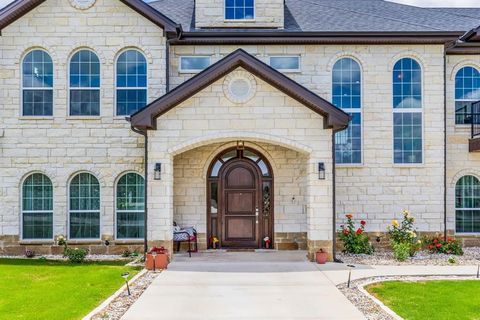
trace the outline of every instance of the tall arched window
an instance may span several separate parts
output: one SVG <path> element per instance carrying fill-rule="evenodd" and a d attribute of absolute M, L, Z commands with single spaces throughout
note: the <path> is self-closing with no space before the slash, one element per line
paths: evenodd
<path fill-rule="evenodd" d="M 53 239 L 53 188 L 51 180 L 46 176 L 40 173 L 35 173 L 28 176 L 23 183 L 22 188 L 22 235 L 23 239 Z"/>
<path fill-rule="evenodd" d="M 69 222 L 69 237 L 72 239 L 96 239 L 100 238 L 100 185 L 96 177 L 89 173 L 78 173 L 71 181 L 69 191 L 69 213 L 70 217 Z"/>
<path fill-rule="evenodd" d="M 75 53 L 70 60 L 70 116 L 100 116 L 100 62 L 96 54 L 90 50 L 84 49 Z"/>
<path fill-rule="evenodd" d="M 479 178 L 469 175 L 463 177 L 457 182 L 455 190 L 456 223 L 456 233 L 480 233 L 480 183 Z"/>
<path fill-rule="evenodd" d="M 49 54 L 42 50 L 37 49 L 29 52 L 24 58 L 22 64 L 22 97 L 23 101 L 22 106 L 22 116 L 53 116 L 53 63 Z"/>
<path fill-rule="evenodd" d="M 351 115 L 352 119 L 349 124 L 348 128 L 336 134 L 335 144 L 336 162 L 340 164 L 358 164 L 362 162 L 362 118 L 361 109 L 362 105 L 361 90 L 361 70 L 359 64 L 354 60 L 350 58 L 342 58 L 335 63 L 333 67 L 332 80 L 332 98 L 333 104 Z"/>
<path fill-rule="evenodd" d="M 423 143 L 422 98 L 422 73 L 420 65 L 417 61 L 411 58 L 403 58 L 396 62 L 393 71 L 393 124 L 394 130 L 393 134 L 394 138 L 394 163 L 399 164 L 417 164 L 423 162 Z"/>
<path fill-rule="evenodd" d="M 116 197 L 116 219 L 117 239 L 135 239 L 144 237 L 144 207 L 144 178 L 136 173 L 127 173 L 120 178 L 117 184 Z"/>
<path fill-rule="evenodd" d="M 455 82 L 455 124 L 471 124 L 471 114 L 470 116 L 472 102 L 480 101 L 480 71 L 473 67 L 468 66 L 462 68 L 456 73 Z"/>
<path fill-rule="evenodd" d="M 132 49 L 122 52 L 118 58 L 116 66 L 116 115 L 129 115 L 135 112 L 145 106 L 147 102 L 147 63 L 143 54 L 137 50 Z"/>

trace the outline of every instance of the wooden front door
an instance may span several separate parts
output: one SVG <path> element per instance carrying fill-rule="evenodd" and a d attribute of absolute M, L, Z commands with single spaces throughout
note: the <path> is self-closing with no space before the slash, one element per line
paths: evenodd
<path fill-rule="evenodd" d="M 264 239 L 269 238 L 268 243 L 273 245 L 273 213 L 273 176 L 271 168 L 267 160 L 259 153 L 251 148 L 237 149 L 230 148 L 219 154 L 211 163 L 207 181 L 207 236 L 209 248 L 271 248 Z"/>
<path fill-rule="evenodd" d="M 227 164 L 220 172 L 220 195 L 222 234 L 222 246 L 227 247 L 258 248 L 259 244 L 259 209 L 260 205 L 259 186 L 259 176 L 258 169 L 248 161 L 243 159 L 238 159 Z"/>

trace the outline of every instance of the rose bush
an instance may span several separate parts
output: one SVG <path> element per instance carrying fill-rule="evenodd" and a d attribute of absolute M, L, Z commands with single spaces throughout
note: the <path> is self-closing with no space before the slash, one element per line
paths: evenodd
<path fill-rule="evenodd" d="M 462 245 L 460 241 L 453 238 L 449 238 L 446 240 L 440 237 L 436 236 L 437 237 L 429 238 L 427 236 L 424 240 L 425 245 L 429 252 L 434 253 L 448 254 L 459 255 L 463 255 Z"/>
<path fill-rule="evenodd" d="M 356 229 L 353 219 L 353 215 L 347 214 L 346 216 L 347 220 L 345 225 L 342 225 L 338 233 L 339 239 L 343 242 L 344 246 L 344 252 L 356 254 L 369 254 L 373 253 L 373 247 L 369 241 L 369 239 L 365 232 L 366 221 L 360 221 L 360 227 Z"/>
<path fill-rule="evenodd" d="M 393 220 L 391 225 L 387 229 L 389 236 L 391 245 L 394 255 L 397 260 L 405 261 L 400 259 L 402 259 L 407 248 L 408 250 L 409 256 L 413 256 L 420 250 L 422 242 L 418 237 L 417 233 L 414 227 L 414 219 L 409 210 L 403 210 L 403 219 L 401 223 L 397 220 Z"/>

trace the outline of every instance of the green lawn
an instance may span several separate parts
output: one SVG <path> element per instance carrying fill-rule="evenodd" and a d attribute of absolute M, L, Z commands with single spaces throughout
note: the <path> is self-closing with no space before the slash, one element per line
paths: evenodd
<path fill-rule="evenodd" d="M 470 320 L 480 320 L 480 281 L 470 280 L 449 280 L 447 281 L 437 281 L 411 282 L 391 281 L 370 285 L 366 289 L 400 316 L 409 320 L 416 319 L 421 320 L 428 319 L 443 320 L 441 319 Z"/>
<path fill-rule="evenodd" d="M 80 319 L 121 287 L 124 281 L 120 274 L 125 271 L 129 271 L 132 276 L 140 271 L 137 269 L 123 266 L 126 262 L 108 262 L 86 263 L 76 265 L 63 262 L 17 259 L 0 259 L 0 319 L 42 319 L 55 320 Z"/>

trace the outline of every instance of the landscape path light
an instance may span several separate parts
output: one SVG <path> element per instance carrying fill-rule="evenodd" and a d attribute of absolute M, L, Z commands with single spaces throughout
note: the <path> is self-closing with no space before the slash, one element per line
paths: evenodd
<path fill-rule="evenodd" d="M 128 295 L 130 296 L 131 294 L 128 282 L 129 272 L 125 272 L 120 275 L 125 279 L 125 281 L 127 288 Z"/>
<path fill-rule="evenodd" d="M 356 267 L 353 265 L 347 265 L 347 266 L 349 269 L 349 273 L 348 277 L 347 288 L 350 288 L 351 277 L 352 269 Z"/>

